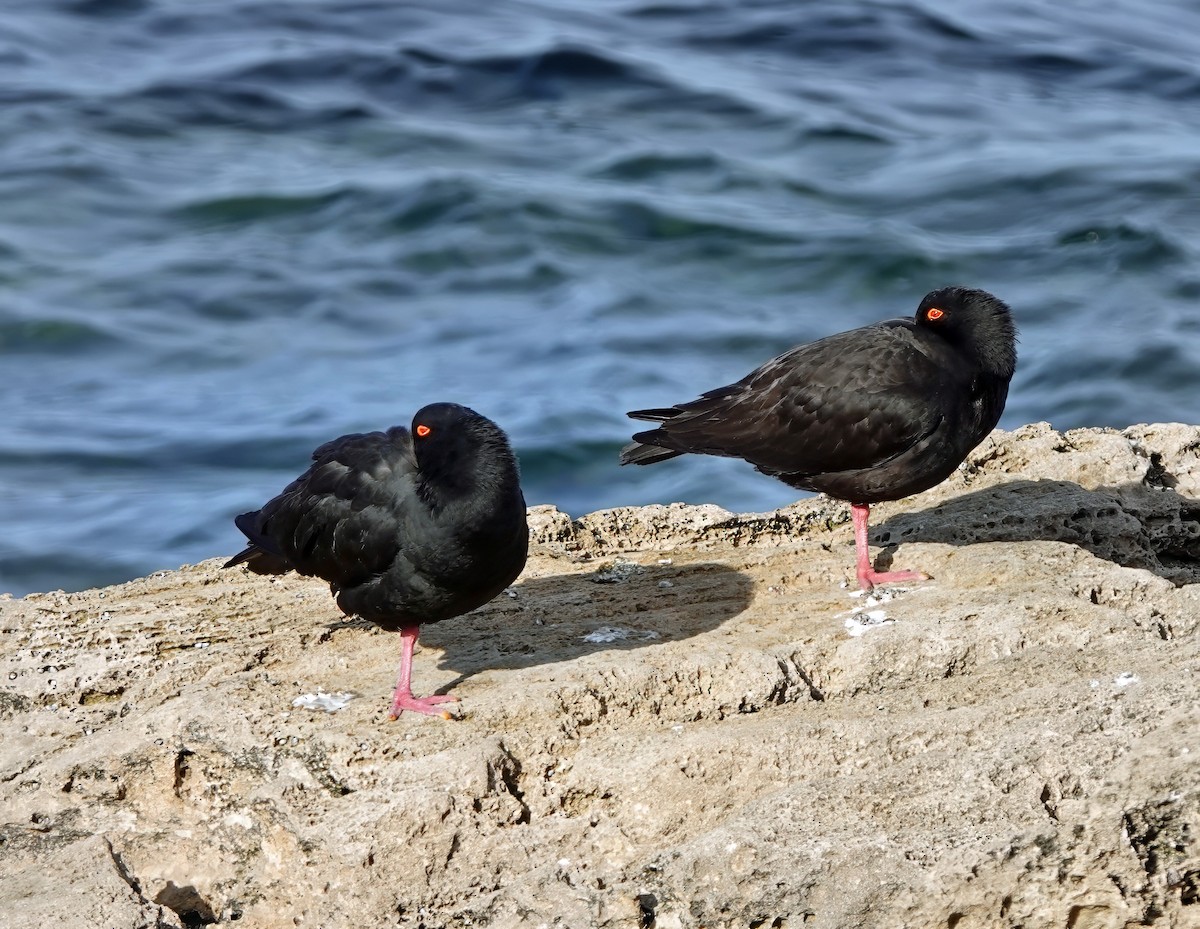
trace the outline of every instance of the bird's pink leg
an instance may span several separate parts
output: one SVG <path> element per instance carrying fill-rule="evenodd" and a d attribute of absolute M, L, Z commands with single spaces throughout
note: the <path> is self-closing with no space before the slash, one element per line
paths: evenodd
<path fill-rule="evenodd" d="M 910 581 L 928 580 L 929 576 L 921 572 L 908 570 L 885 572 L 876 572 L 873 568 L 868 549 L 868 522 L 870 508 L 868 504 L 851 504 L 857 556 L 857 576 L 861 589 L 869 591 L 878 584 L 895 583 Z"/>
<path fill-rule="evenodd" d="M 390 718 L 395 721 L 403 711 L 407 710 L 428 715 L 439 715 L 446 719 L 452 718 L 449 712 L 437 708 L 438 703 L 457 702 L 458 698 L 451 695 L 433 695 L 418 699 L 412 695 L 410 682 L 412 657 L 419 631 L 418 625 L 401 628 L 402 650 L 401 663 L 390 712 Z"/>

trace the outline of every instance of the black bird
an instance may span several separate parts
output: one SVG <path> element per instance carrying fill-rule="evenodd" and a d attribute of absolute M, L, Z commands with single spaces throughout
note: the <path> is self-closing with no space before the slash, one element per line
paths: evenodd
<path fill-rule="evenodd" d="M 637 434 L 621 454 L 621 463 L 647 465 L 690 452 L 739 458 L 794 488 L 822 492 L 851 503 L 857 553 L 857 579 L 864 590 L 881 583 L 928 579 L 918 571 L 875 572 L 867 552 L 869 504 L 894 500 L 929 489 L 944 480 L 995 426 L 1003 410 L 1016 363 L 1016 330 L 1007 305 L 984 290 L 948 286 L 925 295 L 913 318 L 887 320 L 796 347 L 766 363 L 736 383 L 705 392 L 699 399 L 671 407 L 632 411 L 629 417 L 662 424 Z"/>
<path fill-rule="evenodd" d="M 251 544 L 223 566 L 243 564 L 258 574 L 282 574 L 290 570 L 327 580 L 341 610 L 402 634 L 401 666 L 390 712 L 394 720 L 403 710 L 450 717 L 435 705 L 458 699 L 445 694 L 414 698 L 410 685 L 412 655 L 421 624 L 450 619 L 488 602 L 516 579 L 526 563 L 528 544 L 526 510 L 516 461 L 505 433 L 494 423 L 466 406 L 436 402 L 417 411 L 411 432 L 403 427 L 339 437 L 316 448 L 310 468 L 260 509 L 234 519 Z"/>

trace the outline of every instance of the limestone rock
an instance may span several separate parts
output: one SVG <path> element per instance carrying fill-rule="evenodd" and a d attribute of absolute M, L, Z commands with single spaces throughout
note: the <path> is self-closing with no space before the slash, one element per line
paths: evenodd
<path fill-rule="evenodd" d="M 218 570 L 220 559 L 101 590 L 0 601 L 0 926 L 113 927 L 612 927 L 1099 927 L 1200 925 L 1200 647 L 1200 428 L 1172 424 L 1059 433 L 1041 424 L 991 436 L 940 488 L 878 509 L 872 543 L 936 576 L 933 582 L 856 597 L 848 507 L 820 496 L 768 514 L 735 515 L 714 507 L 627 507 L 573 519 L 547 506 L 530 511 L 534 551 L 523 579 L 485 608 L 424 630 L 414 668 L 419 691 L 452 688 L 463 700 L 461 721 L 409 716 L 386 722 L 399 638 L 341 617 L 323 583 Z"/>

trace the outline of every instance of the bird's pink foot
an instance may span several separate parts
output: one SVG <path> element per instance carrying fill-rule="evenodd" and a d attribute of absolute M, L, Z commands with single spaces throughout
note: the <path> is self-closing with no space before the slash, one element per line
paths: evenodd
<path fill-rule="evenodd" d="M 868 532 L 869 504 L 852 504 L 851 509 L 854 528 L 857 560 L 857 578 L 863 591 L 870 591 L 876 586 L 882 584 L 929 580 L 930 576 L 918 571 L 907 570 L 883 572 L 875 571 L 868 551 Z"/>
<path fill-rule="evenodd" d="M 858 580 L 861 588 L 866 591 L 870 591 L 876 586 L 886 584 L 931 580 L 930 576 L 920 571 L 906 570 L 883 572 L 878 572 L 868 567 L 865 571 L 860 569 L 858 573 Z"/>
<path fill-rule="evenodd" d="M 447 720 L 453 718 L 447 710 L 437 708 L 439 704 L 451 702 L 459 702 L 459 698 L 452 695 L 432 695 L 422 698 L 415 697 L 410 693 L 403 693 L 396 692 L 394 696 L 389 715 L 391 720 L 395 720 L 406 710 L 427 715 L 438 715 Z"/>
<path fill-rule="evenodd" d="M 398 680 L 394 689 L 392 705 L 390 711 L 390 719 L 394 721 L 406 710 L 426 715 L 438 715 L 447 720 L 453 718 L 449 712 L 436 708 L 439 703 L 458 702 L 458 697 L 446 694 L 436 694 L 421 698 L 413 697 L 411 690 L 411 668 L 412 658 L 419 630 L 416 625 L 401 628 L 402 654 Z"/>

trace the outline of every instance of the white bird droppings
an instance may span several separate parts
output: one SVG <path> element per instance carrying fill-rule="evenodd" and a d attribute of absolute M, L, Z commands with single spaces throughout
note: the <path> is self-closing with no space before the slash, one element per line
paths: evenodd
<path fill-rule="evenodd" d="M 870 630 L 878 627 L 895 623 L 895 621 L 887 616 L 886 611 L 877 607 L 896 599 L 899 594 L 906 592 L 911 588 L 896 587 L 892 588 L 877 588 L 869 593 L 862 590 L 851 591 L 849 595 L 853 598 L 863 598 L 861 603 L 852 608 L 848 613 L 839 614 L 844 620 L 844 625 L 848 634 L 852 637 L 860 637 Z"/>
<path fill-rule="evenodd" d="M 600 644 L 606 644 L 626 640 L 651 640 L 660 638 L 659 633 L 652 630 L 637 630 L 616 626 L 602 626 L 582 637 L 585 642 Z"/>
<path fill-rule="evenodd" d="M 322 710 L 329 713 L 333 713 L 346 707 L 353 698 L 353 694 L 345 692 L 326 693 L 319 690 L 314 694 L 304 694 L 292 700 L 292 706 L 312 710 Z"/>
<path fill-rule="evenodd" d="M 888 618 L 884 610 L 863 611 L 863 612 L 845 619 L 844 624 L 848 634 L 852 637 L 860 637 L 870 630 L 885 625 L 894 624 L 895 620 Z"/>

